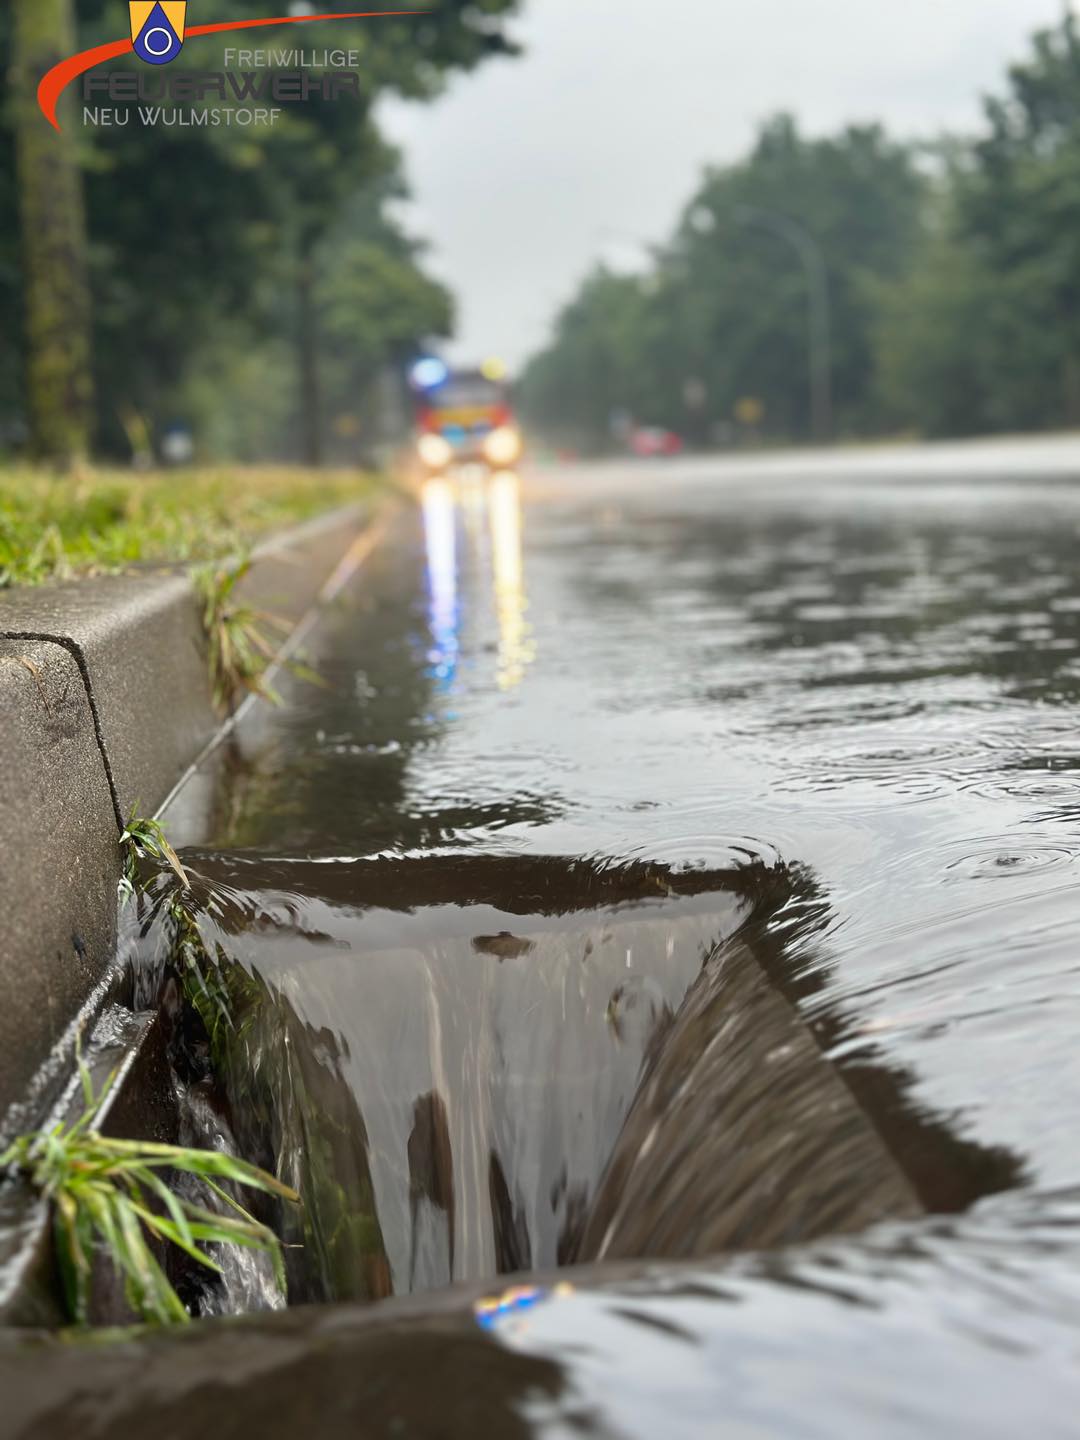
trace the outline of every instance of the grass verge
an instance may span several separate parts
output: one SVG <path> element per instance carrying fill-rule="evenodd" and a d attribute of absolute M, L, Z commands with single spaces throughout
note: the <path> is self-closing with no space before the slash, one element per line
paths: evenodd
<path fill-rule="evenodd" d="M 352 471 L 319 471 L 282 467 L 217 467 L 141 473 L 100 468 L 69 477 L 18 465 L 0 468 L 0 588 L 123 570 L 152 563 L 203 563 L 246 550 L 260 537 L 373 494 L 378 480 Z"/>

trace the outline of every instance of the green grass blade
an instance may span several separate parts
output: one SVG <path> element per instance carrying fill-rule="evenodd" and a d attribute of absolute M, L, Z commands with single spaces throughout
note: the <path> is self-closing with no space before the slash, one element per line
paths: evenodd
<path fill-rule="evenodd" d="M 136 1162 L 156 1167 L 171 1165 L 178 1169 L 205 1177 L 216 1176 L 298 1203 L 300 1198 L 297 1192 L 265 1171 L 243 1160 L 215 1151 L 192 1150 L 158 1143 L 118 1140 L 111 1137 L 99 1137 L 98 1142 L 102 1150 L 115 1155 L 119 1162 L 132 1157 Z M 234 1206 L 236 1202 L 225 1196 Z"/>
<path fill-rule="evenodd" d="M 276 1238 L 271 1230 L 244 1212 L 239 1215 L 226 1215 L 189 1203 L 187 1207 L 189 1218 L 196 1232 L 204 1239 L 212 1239 L 221 1243 L 265 1243 Z M 211 1237 L 202 1232 L 212 1228 L 216 1233 Z"/>
<path fill-rule="evenodd" d="M 129 1300 L 136 1311 L 147 1312 L 161 1323 L 188 1323 L 190 1317 L 169 1281 L 149 1250 L 136 1208 L 127 1198 L 117 1194 L 115 1207 L 122 1244 L 118 1257 L 129 1284 Z"/>
<path fill-rule="evenodd" d="M 89 1258 L 81 1251 L 77 1223 L 78 1210 L 74 1200 L 67 1194 L 57 1195 L 54 1210 L 54 1231 L 56 1255 L 68 1311 L 76 1324 L 87 1323 L 90 1273 Z"/>
<path fill-rule="evenodd" d="M 209 1255 L 198 1247 L 196 1239 L 214 1239 L 212 1236 L 195 1236 L 186 1219 L 182 1227 L 169 1220 L 146 1209 L 136 1202 L 130 1202 L 133 1212 L 151 1233 L 174 1245 L 203 1267 L 219 1275 L 222 1273 L 221 1266 Z"/>
<path fill-rule="evenodd" d="M 144 1166 L 135 1169 L 128 1178 L 152 1192 L 166 1208 L 183 1241 L 182 1248 L 190 1249 L 194 1244 L 184 1207 L 178 1198 L 152 1169 Z"/>

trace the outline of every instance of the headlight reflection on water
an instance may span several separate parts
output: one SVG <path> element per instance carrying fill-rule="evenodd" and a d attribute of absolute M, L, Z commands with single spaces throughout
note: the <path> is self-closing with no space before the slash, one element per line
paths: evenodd
<path fill-rule="evenodd" d="M 535 656 L 525 615 L 527 606 L 524 577 L 520 483 L 517 474 L 507 472 L 494 476 L 487 491 L 493 551 L 495 598 L 500 634 L 499 671 L 498 680 L 501 689 L 509 690 L 517 686 Z"/>
<path fill-rule="evenodd" d="M 448 690 L 454 681 L 459 657 L 459 619 L 455 497 L 452 482 L 442 479 L 431 479 L 423 486 L 422 503 L 426 550 L 429 608 L 429 624 L 433 645 L 429 658 L 433 674 L 443 690 Z"/>
<path fill-rule="evenodd" d="M 428 590 L 428 621 L 433 645 L 428 658 L 434 676 L 443 692 L 452 688 L 460 660 L 462 610 L 460 588 L 458 518 L 459 500 L 466 520 L 481 520 L 486 507 L 491 542 L 490 555 L 482 553 L 480 574 L 489 570 L 499 635 L 496 683 L 507 691 L 519 685 L 535 654 L 530 628 L 527 623 L 520 482 L 517 474 L 502 471 L 483 484 L 460 491 L 456 481 L 433 477 L 423 484 L 422 495 Z M 466 548 L 483 553 L 482 530 L 468 523 L 463 537 Z"/>

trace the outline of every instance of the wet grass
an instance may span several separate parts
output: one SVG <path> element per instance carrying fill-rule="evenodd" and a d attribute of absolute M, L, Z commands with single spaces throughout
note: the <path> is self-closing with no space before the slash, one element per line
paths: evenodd
<path fill-rule="evenodd" d="M 237 587 L 251 569 L 250 558 L 232 564 L 203 566 L 195 571 L 193 577 L 203 611 L 203 625 L 207 638 L 212 690 L 215 704 L 226 710 L 231 710 L 244 692 L 257 694 L 273 705 L 280 704 L 280 696 L 265 682 L 264 675 L 274 656 L 276 647 L 267 632 L 271 629 L 288 630 L 287 626 L 269 613 L 246 604 L 237 596 Z"/>
<path fill-rule="evenodd" d="M 90 1323 L 95 1254 L 104 1253 L 122 1279 L 128 1305 L 142 1321 L 160 1325 L 186 1324 L 191 1318 L 165 1273 L 154 1248 L 175 1246 L 202 1268 L 220 1274 L 222 1269 L 207 1246 L 237 1245 L 270 1255 L 280 1287 L 285 1288 L 284 1268 L 278 1236 L 251 1216 L 223 1187 L 230 1184 L 297 1202 L 296 1193 L 259 1168 L 224 1153 L 108 1138 L 95 1128 L 113 1079 L 95 1096 L 89 1073 L 79 1059 L 85 1109 L 75 1122 L 18 1138 L 0 1157 L 0 1170 L 20 1171 L 51 1202 L 57 1258 L 70 1319 L 81 1326 Z M 180 1196 L 169 1187 L 168 1177 L 177 1172 L 196 1177 L 222 1208 L 219 1212 Z"/>
<path fill-rule="evenodd" d="M 167 865 L 186 889 L 189 883 L 187 874 L 165 833 L 164 827 L 158 820 L 139 816 L 137 805 L 132 811 L 119 842 L 122 854 L 123 871 L 120 884 L 121 898 L 128 899 L 141 887 L 140 865 L 145 861 Z"/>
<path fill-rule="evenodd" d="M 185 998 L 199 1017 L 209 1039 L 214 1068 L 228 1071 L 234 1042 L 243 1040 L 256 1008 L 266 996 L 263 984 L 219 948 L 207 945 L 200 923 L 200 910 L 189 890 L 179 891 L 174 885 L 166 907 L 168 920 L 169 962 L 181 979 Z"/>
<path fill-rule="evenodd" d="M 134 810 L 120 839 L 123 869 L 119 888 L 121 903 L 156 892 L 167 918 L 168 961 L 181 980 L 186 1001 L 200 1017 L 216 1055 L 221 1054 L 222 1035 L 237 1032 L 236 1013 L 247 1016 L 264 995 L 261 984 L 227 956 L 206 944 L 200 922 L 202 909 L 192 893 L 192 881 L 169 840 L 161 821 L 140 816 Z"/>
<path fill-rule="evenodd" d="M 257 538 L 374 494 L 379 482 L 375 478 L 351 471 L 319 471 L 282 467 L 217 467 L 146 473 L 101 469 L 63 476 L 25 466 L 0 467 L 0 588 L 124 570 L 146 564 L 198 564 L 245 551 Z"/>

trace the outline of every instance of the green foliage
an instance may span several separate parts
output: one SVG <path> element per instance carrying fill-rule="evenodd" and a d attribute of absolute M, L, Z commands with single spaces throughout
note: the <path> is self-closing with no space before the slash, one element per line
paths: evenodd
<path fill-rule="evenodd" d="M 155 437 L 177 420 L 191 424 L 202 452 L 226 458 L 262 459 L 300 454 L 312 400 L 305 388 L 300 286 L 312 266 L 317 287 L 334 292 L 338 249 L 329 243 L 358 201 L 378 214 L 361 238 L 382 254 L 372 267 L 389 285 L 377 312 L 368 313 L 365 293 L 335 312 L 343 326 L 363 332 L 363 364 L 319 348 L 322 373 L 314 377 L 318 425 L 327 450 L 355 462 L 361 452 L 354 426 L 370 414 L 378 372 L 430 335 L 448 329 L 448 297 L 424 273 L 416 250 L 390 216 L 388 203 L 402 188 L 399 156 L 383 142 L 373 116 L 379 98 L 389 92 L 424 100 L 437 94 L 446 75 L 513 52 L 504 29 L 519 0 L 441 0 L 428 16 L 314 24 L 285 32 L 263 31 L 191 42 L 169 73 L 220 67 L 224 45 L 356 49 L 365 90 L 361 98 L 290 106 L 275 127 L 180 130 L 131 124 L 121 129 L 76 125 L 88 220 L 99 448 L 122 457 L 129 453 L 126 416 L 136 410 Z M 22 422 L 25 346 L 11 343 L 20 329 L 0 324 L 0 451 Z M 127 35 L 127 5 L 120 0 L 75 0 L 79 47 Z M 14 207 L 0 204 L 0 314 L 16 316 L 24 279 L 14 231 Z M 199 0 L 200 22 L 265 16 L 261 0 Z M 0 109 L 0 200 L 13 193 L 10 115 Z M 0 6 L 0 55 L 9 53 L 10 6 Z M 111 68 L 131 71 L 129 58 Z"/>
<path fill-rule="evenodd" d="M 882 375 L 887 401 L 902 420 L 938 434 L 1080 425 L 1080 33 L 1071 15 L 1058 28 L 1036 35 L 1029 58 L 1009 71 L 1009 95 L 986 102 L 987 132 L 965 153 L 951 158 L 940 215 L 931 240 L 908 278 L 884 296 L 881 339 Z"/>
<path fill-rule="evenodd" d="M 210 1040 L 215 1069 L 221 1075 L 232 1071 L 236 1051 L 227 1044 L 244 1038 L 264 997 L 262 983 L 218 948 L 212 950 L 203 936 L 199 913 L 187 889 L 170 897 L 167 908 L 170 962 L 181 978 L 186 1000 L 198 1014 Z"/>
<path fill-rule="evenodd" d="M 654 306 L 640 278 L 617 276 L 602 268 L 595 271 L 559 317 L 555 344 L 533 361 L 521 385 L 521 401 L 528 415 L 552 438 L 562 443 L 600 450 L 609 438 L 611 417 L 619 410 L 631 410 L 644 421 L 659 419 L 659 412 L 652 409 L 659 379 L 655 366 L 659 360 Z"/>
<path fill-rule="evenodd" d="M 132 811 L 119 842 L 123 857 L 123 874 L 120 888 L 125 897 L 131 897 L 139 887 L 140 864 L 145 861 L 168 865 L 182 885 L 187 888 L 189 884 L 187 873 L 158 820 L 139 816 L 137 805 Z"/>
<path fill-rule="evenodd" d="M 82 462 L 89 450 L 92 415 L 91 332 L 87 272 L 87 243 L 82 180 L 78 165 L 77 140 L 70 123 L 58 136 L 43 124 L 36 100 L 39 77 L 74 50 L 74 8 L 71 0 L 13 0 L 11 26 L 12 53 L 10 122 L 14 133 L 18 182 L 17 209 L 23 241 L 21 294 L 26 341 L 24 376 L 30 442 L 35 455 L 61 465 Z M 65 117 L 70 119 L 70 102 L 65 107 Z"/>
<path fill-rule="evenodd" d="M 252 561 L 248 558 L 218 566 L 212 565 L 195 570 L 193 577 L 203 609 L 203 624 L 208 639 L 210 672 L 215 703 L 225 710 L 232 709 L 242 692 L 254 693 L 274 705 L 280 704 L 280 697 L 265 683 L 264 675 L 274 657 L 275 647 L 265 630 L 267 626 L 284 627 L 275 617 L 244 602 L 237 596 L 237 588 L 251 570 Z"/>
<path fill-rule="evenodd" d="M 224 711 L 232 710 L 244 692 L 257 695 L 274 706 L 281 705 L 280 695 L 265 681 L 266 671 L 277 656 L 278 648 L 267 632 L 269 628 L 287 632 L 287 623 L 268 612 L 243 602 L 237 589 L 250 572 L 253 561 L 248 557 L 222 564 L 201 567 L 193 572 L 193 580 L 202 605 L 202 620 L 208 643 L 210 671 L 214 701 Z M 296 659 L 286 659 L 281 662 L 290 673 L 312 684 L 321 685 L 322 681 L 318 674 Z"/>
<path fill-rule="evenodd" d="M 795 223 L 826 257 L 832 301 L 833 373 L 842 432 L 872 431 L 878 424 L 873 376 L 874 311 L 867 295 L 871 282 L 904 272 L 919 237 L 925 184 L 910 153 L 875 127 L 851 127 L 835 138 L 807 141 L 790 118 L 782 115 L 764 126 L 750 158 L 732 168 L 710 171 L 690 201 L 670 242 L 657 252 L 651 274 L 630 279 L 596 271 L 558 319 L 554 344 L 529 367 L 522 384 L 523 405 L 531 418 L 548 431 L 567 419 L 579 443 L 595 449 L 609 441 L 612 413 L 627 411 L 642 424 L 663 424 L 699 443 L 708 442 L 717 426 L 732 424 L 739 399 L 752 396 L 765 404 L 765 432 L 776 437 L 803 438 L 811 429 L 808 382 L 808 280 L 796 247 L 750 217 L 759 213 Z"/>
<path fill-rule="evenodd" d="M 348 455 L 348 440 L 334 439 L 334 426 L 352 426 L 362 438 L 387 434 L 387 417 L 378 413 L 382 397 L 378 384 L 387 367 L 404 376 L 409 358 L 415 353 L 416 338 L 451 334 L 454 326 L 454 305 L 446 288 L 423 274 L 423 251 L 386 218 L 385 205 L 407 194 L 396 176 L 391 175 L 351 199 L 343 208 L 341 219 L 320 241 L 314 253 L 314 310 L 321 357 L 324 411 L 329 422 L 328 442 L 339 460 Z"/>
<path fill-rule="evenodd" d="M 270 1254 L 280 1285 L 285 1286 L 280 1243 L 272 1231 L 257 1221 L 222 1187 L 231 1184 L 298 1202 L 297 1194 L 265 1172 L 237 1158 L 216 1152 L 108 1138 L 94 1128 L 113 1082 L 95 1096 L 89 1074 L 80 1058 L 85 1110 L 74 1123 L 19 1138 L 0 1157 L 0 1167 L 24 1173 L 53 1207 L 56 1251 L 70 1317 L 81 1326 L 89 1320 L 95 1252 L 103 1251 L 122 1278 L 128 1304 L 141 1319 L 159 1325 L 186 1324 L 190 1318 L 155 1254 L 155 1244 L 175 1246 L 201 1267 L 220 1274 L 220 1266 L 205 1246 L 238 1245 Z M 175 1194 L 167 1182 L 171 1171 L 196 1176 L 224 1208 L 221 1214 Z"/>
<path fill-rule="evenodd" d="M 832 378 L 841 437 L 903 432 L 943 435 L 1080 425 L 1080 28 L 1070 16 L 1056 28 L 1036 35 L 1029 56 L 1010 71 L 1008 94 L 987 103 L 984 132 L 971 142 L 944 141 L 932 150 L 898 145 L 876 126 L 850 127 L 837 136 L 808 141 L 784 115 L 766 123 L 745 162 L 708 173 L 648 275 L 626 280 L 601 271 L 589 277 L 558 319 L 553 343 L 527 368 L 521 389 L 526 416 L 555 439 L 595 450 L 612 444 L 610 418 L 622 410 L 642 424 L 664 424 L 700 444 L 717 438 L 799 440 L 809 436 L 807 281 L 795 247 L 748 218 L 756 212 L 795 222 L 823 252 L 828 270 L 833 332 Z M 761 435 L 741 437 L 736 419 L 739 398 L 751 396 L 765 405 Z"/>
<path fill-rule="evenodd" d="M 15 164 L 15 138 L 10 125 L 4 125 L 0 109 L 0 253 L 0 315 L 11 322 L 0 324 L 0 454 L 16 440 L 22 438 L 26 408 L 24 392 L 24 340 L 17 321 L 23 314 L 23 288 L 21 243 L 16 222 L 17 208 Z M 0 54 L 9 54 L 4 35 L 0 32 Z M 6 22 L 0 17 L 0 31 Z"/>
<path fill-rule="evenodd" d="M 241 550 L 262 535 L 371 495 L 375 482 L 353 472 L 315 472 L 290 468 L 254 469 L 219 467 L 137 475 L 124 471 L 96 470 L 66 477 L 20 466 L 0 469 L 0 588 L 17 584 L 35 584 L 79 574 L 115 572 L 149 562 L 205 561 Z"/>

